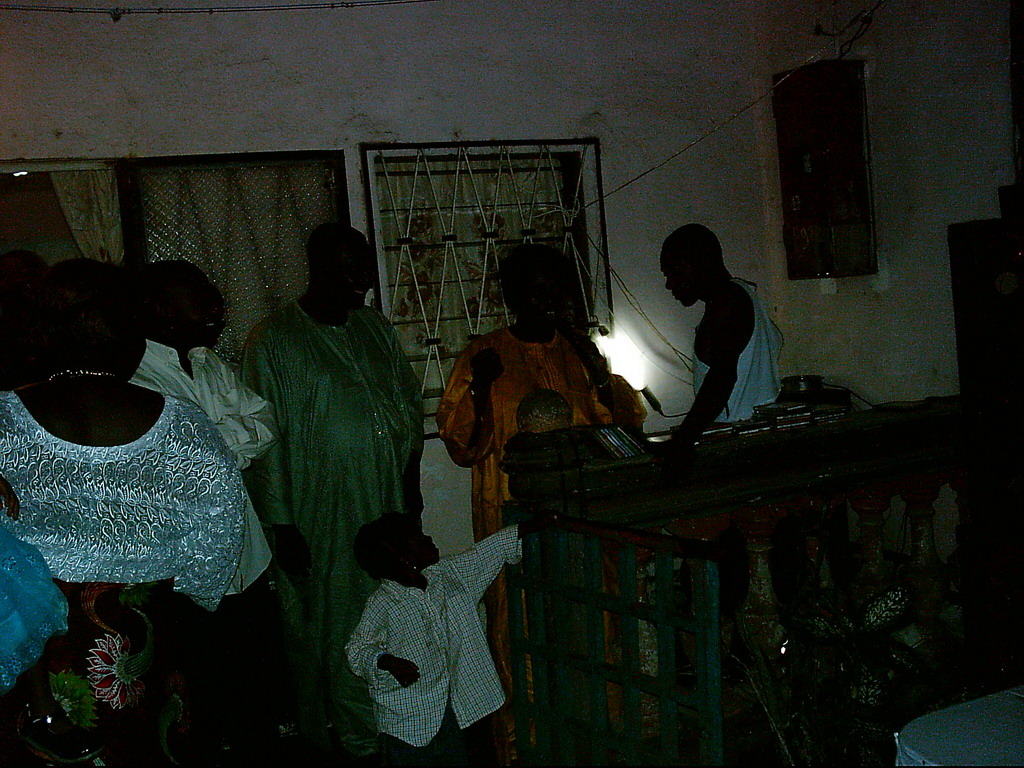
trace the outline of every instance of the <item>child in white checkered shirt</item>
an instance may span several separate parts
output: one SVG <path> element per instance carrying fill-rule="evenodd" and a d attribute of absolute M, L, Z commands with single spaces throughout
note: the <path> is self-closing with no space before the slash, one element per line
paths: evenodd
<path fill-rule="evenodd" d="M 357 563 L 382 584 L 369 598 L 360 621 L 346 647 L 349 664 L 369 685 L 385 765 L 467 765 L 467 756 L 462 730 L 500 707 L 506 701 L 476 608 L 484 593 L 505 564 L 518 562 L 521 556 L 521 535 L 538 529 L 548 521 L 540 519 L 505 528 L 461 554 L 442 559 L 430 536 L 424 534 L 414 517 L 392 513 L 362 526 L 354 541 Z"/>

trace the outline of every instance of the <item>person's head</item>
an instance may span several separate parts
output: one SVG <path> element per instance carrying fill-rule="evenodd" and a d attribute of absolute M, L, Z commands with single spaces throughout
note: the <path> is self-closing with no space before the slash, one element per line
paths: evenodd
<path fill-rule="evenodd" d="M 4 351 L 0 358 L 0 389 L 8 389 L 38 380 L 42 373 L 40 366 L 43 341 L 34 309 L 39 285 L 48 268 L 44 260 L 34 252 L 25 250 L 13 250 L 0 255 L 0 335 L 3 339 Z"/>
<path fill-rule="evenodd" d="M 399 580 L 405 574 L 412 572 L 418 573 L 425 568 L 438 562 L 439 552 L 431 537 L 423 532 L 419 521 L 411 515 L 399 513 L 391 513 L 382 516 L 360 527 L 354 539 L 353 548 L 357 564 L 373 578 Z"/>
<path fill-rule="evenodd" d="M 126 272 L 122 267 L 85 258 L 59 262 L 51 268 L 41 282 L 38 299 L 39 320 L 44 325 L 45 357 L 51 373 L 67 370 L 86 370 L 111 373 L 127 380 L 135 371 L 144 350 L 144 337 L 134 316 L 130 285 Z"/>
<path fill-rule="evenodd" d="M 307 254 L 309 266 L 309 288 L 311 292 L 322 292 L 337 295 L 347 309 L 362 307 L 367 293 L 375 284 L 375 257 L 364 235 L 353 227 L 330 222 L 316 226 L 307 241 Z"/>
<path fill-rule="evenodd" d="M 25 287 L 34 285 L 42 278 L 48 268 L 46 263 L 41 256 L 30 250 L 18 249 L 0 254 L 0 302 L 9 294 L 22 292 Z"/>
<path fill-rule="evenodd" d="M 222 295 L 199 267 L 185 260 L 155 261 L 142 267 L 137 276 L 138 299 L 141 325 L 147 338 L 180 350 L 187 350 L 197 347 L 214 347 L 225 325 L 225 303 Z"/>
<path fill-rule="evenodd" d="M 666 279 L 666 288 L 685 306 L 691 306 L 704 298 L 708 287 L 722 280 L 728 280 L 730 276 L 724 265 L 721 246 L 717 237 L 710 229 L 694 222 L 678 228 L 666 238 L 662 247 L 660 260 L 661 270 Z"/>
<path fill-rule="evenodd" d="M 571 264 L 565 256 L 550 246 L 539 244 L 522 244 L 516 246 L 499 262 L 499 277 L 506 306 L 520 320 L 531 322 L 544 319 L 555 325 L 572 321 L 573 293 L 574 277 Z"/>
<path fill-rule="evenodd" d="M 572 409 L 565 397 L 552 389 L 538 389 L 524 396 L 517 407 L 516 420 L 519 431 L 537 433 L 572 427 Z"/>

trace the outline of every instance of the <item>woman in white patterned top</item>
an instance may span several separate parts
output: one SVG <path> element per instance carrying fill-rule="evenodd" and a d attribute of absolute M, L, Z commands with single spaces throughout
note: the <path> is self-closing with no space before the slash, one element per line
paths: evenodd
<path fill-rule="evenodd" d="M 102 756 L 105 765 L 156 764 L 189 758 L 183 707 L 187 697 L 174 657 L 174 628 L 168 620 L 168 598 L 173 588 L 212 610 L 226 590 L 239 560 L 245 493 L 235 461 L 210 420 L 197 406 L 128 383 L 144 350 L 144 340 L 134 329 L 121 268 L 84 259 L 53 266 L 44 282 L 41 320 L 48 324 L 46 356 L 54 372 L 45 381 L 0 395 L 0 468 L 21 500 L 19 520 L 3 519 L 3 526 L 41 552 L 69 603 L 68 634 L 53 641 L 44 658 L 72 723 L 101 733 L 106 746 Z"/>

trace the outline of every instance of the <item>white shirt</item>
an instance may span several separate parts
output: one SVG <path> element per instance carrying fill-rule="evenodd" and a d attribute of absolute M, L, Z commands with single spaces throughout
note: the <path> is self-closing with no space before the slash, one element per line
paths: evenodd
<path fill-rule="evenodd" d="M 234 456 L 239 469 L 245 469 L 252 460 L 265 454 L 276 441 L 272 407 L 267 401 L 243 385 L 237 373 L 210 349 L 199 346 L 188 352 L 194 374 L 190 378 L 180 364 L 177 350 L 148 339 L 146 352 L 133 378 L 132 383 L 169 395 L 187 399 L 198 405 L 211 419 Z M 245 524 L 240 560 L 227 594 L 238 594 L 251 584 L 269 565 L 271 554 L 267 541 L 251 501 L 246 493 Z"/>
<path fill-rule="evenodd" d="M 773 402 L 778 398 L 781 385 L 778 368 L 778 358 L 782 345 L 782 334 L 771 319 L 763 302 L 758 298 L 754 286 L 735 278 L 733 282 L 743 288 L 751 298 L 754 312 L 754 326 L 752 334 L 737 363 L 737 379 L 725 409 L 715 420 L 719 422 L 734 422 L 751 418 L 755 406 Z M 695 357 L 693 371 L 695 392 L 700 390 L 709 367 Z"/>
<path fill-rule="evenodd" d="M 422 571 L 428 583 L 425 591 L 385 579 L 369 598 L 360 621 L 345 649 L 352 671 L 368 682 L 378 729 L 415 747 L 425 746 L 438 734 L 449 699 L 461 729 L 500 708 L 506 697 L 497 673 L 476 606 L 505 564 L 518 562 L 522 554 L 517 526 L 509 526 L 476 544 L 470 551 L 446 558 Z M 377 668 L 377 659 L 383 652 L 412 661 L 419 667 L 420 679 L 403 689 L 391 673 Z"/>

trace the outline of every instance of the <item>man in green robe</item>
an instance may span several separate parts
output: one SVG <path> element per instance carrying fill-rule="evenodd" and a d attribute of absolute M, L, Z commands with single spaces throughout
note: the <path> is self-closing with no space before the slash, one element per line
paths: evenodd
<path fill-rule="evenodd" d="M 247 384 L 274 405 L 281 440 L 252 470 L 247 480 L 261 522 L 272 527 L 278 592 L 281 604 L 284 636 L 297 700 L 297 727 L 310 746 L 326 758 L 339 746 L 350 755 L 364 756 L 376 751 L 376 730 L 366 684 L 349 670 L 343 649 L 360 617 L 365 601 L 376 585 L 355 562 L 351 545 L 359 526 L 386 513 L 407 511 L 419 515 L 423 508 L 419 487 L 419 464 L 424 436 L 420 387 L 391 327 L 375 308 L 363 306 L 365 295 L 373 284 L 374 256 L 361 233 L 349 227 L 325 223 L 314 230 L 307 244 L 311 278 L 306 293 L 255 328 L 246 345 L 242 371 Z M 275 683 L 273 670 L 265 670 L 268 686 Z"/>

